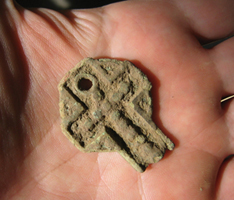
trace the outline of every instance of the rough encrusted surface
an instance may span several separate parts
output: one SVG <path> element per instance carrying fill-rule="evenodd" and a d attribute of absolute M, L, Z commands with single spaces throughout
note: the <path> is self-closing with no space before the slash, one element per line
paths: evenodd
<path fill-rule="evenodd" d="M 150 94 L 151 84 L 143 73 L 128 61 L 120 61 L 112 59 L 97 59 L 87 58 L 78 63 L 76 67 L 69 71 L 61 81 L 59 85 L 60 99 L 59 107 L 62 120 L 62 128 L 63 132 L 76 147 L 84 152 L 102 152 L 117 151 L 138 171 L 143 172 L 150 163 L 158 162 L 163 156 L 166 149 L 172 150 L 174 145 L 153 122 L 151 118 L 152 112 L 152 106 Z"/>

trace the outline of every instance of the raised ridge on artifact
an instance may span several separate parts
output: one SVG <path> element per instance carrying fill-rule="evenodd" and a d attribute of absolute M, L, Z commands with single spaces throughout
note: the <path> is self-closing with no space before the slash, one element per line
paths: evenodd
<path fill-rule="evenodd" d="M 158 127 L 154 123 L 151 118 L 152 112 L 152 102 L 150 94 L 151 84 L 146 76 L 129 61 L 121 61 L 113 59 L 98 59 L 86 58 L 77 64 L 77 66 L 68 72 L 59 84 L 60 100 L 59 104 L 62 121 L 61 126 L 63 132 L 68 138 L 78 149 L 84 152 L 103 152 L 118 151 L 138 172 L 144 172 L 147 167 L 150 163 L 155 163 L 162 159 L 166 149 L 172 150 L 175 146 L 170 139 L 166 137 Z"/>

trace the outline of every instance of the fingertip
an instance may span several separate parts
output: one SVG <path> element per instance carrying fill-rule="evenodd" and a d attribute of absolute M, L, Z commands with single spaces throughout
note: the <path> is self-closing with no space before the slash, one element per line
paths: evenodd
<path fill-rule="evenodd" d="M 234 183 L 234 178 L 233 180 L 234 174 L 234 155 L 231 155 L 227 157 L 222 164 L 218 173 L 218 175 L 216 185 L 217 192 L 216 199 L 227 200 L 232 199 L 234 195 L 234 189 L 233 191 Z"/>

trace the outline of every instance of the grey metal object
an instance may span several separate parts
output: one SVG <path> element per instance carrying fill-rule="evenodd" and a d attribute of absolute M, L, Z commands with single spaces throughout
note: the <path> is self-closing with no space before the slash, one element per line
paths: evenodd
<path fill-rule="evenodd" d="M 102 59 L 96 60 L 91 58 L 87 58 L 83 60 L 62 79 L 59 85 L 60 97 L 60 113 L 62 120 L 62 128 L 63 132 L 75 145 L 79 149 L 84 152 L 101 152 L 118 151 L 138 172 L 143 172 L 150 163 L 158 162 L 163 156 L 166 149 L 173 150 L 174 144 L 162 132 L 154 123 L 151 118 L 152 112 L 152 106 L 150 94 L 151 84 L 143 73 L 128 61 L 120 61 L 112 59 Z"/>

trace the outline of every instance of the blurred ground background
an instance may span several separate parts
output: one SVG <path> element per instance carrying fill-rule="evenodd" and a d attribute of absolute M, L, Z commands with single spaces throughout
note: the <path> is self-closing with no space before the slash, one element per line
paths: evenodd
<path fill-rule="evenodd" d="M 17 3 L 24 7 L 39 7 L 48 8 L 56 10 L 70 9 L 81 8 L 91 8 L 98 7 L 112 3 L 120 1 L 124 1 L 122 0 L 35 0 L 16 0 Z"/>

